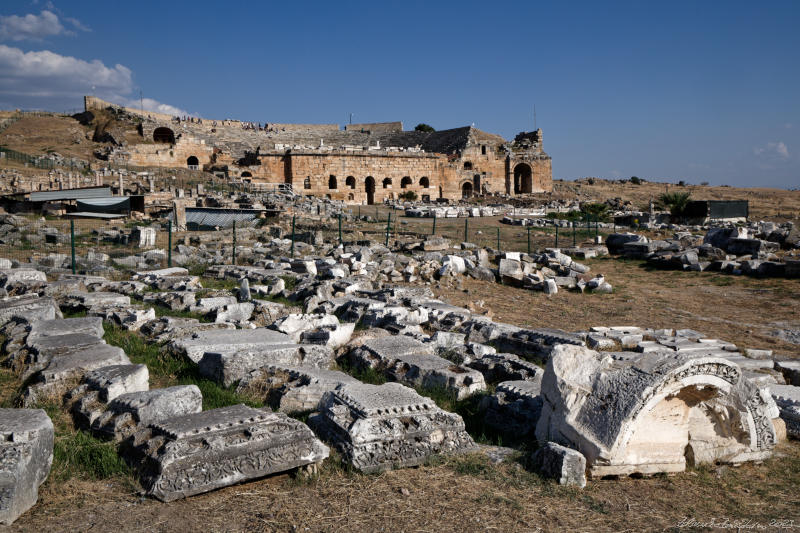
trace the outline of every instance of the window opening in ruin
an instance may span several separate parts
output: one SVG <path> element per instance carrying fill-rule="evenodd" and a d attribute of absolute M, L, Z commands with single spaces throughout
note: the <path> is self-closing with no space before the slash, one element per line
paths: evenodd
<path fill-rule="evenodd" d="M 252 173 L 248 171 L 243 171 L 241 175 L 242 178 L 248 177 L 252 177 Z"/>
<path fill-rule="evenodd" d="M 175 144 L 175 137 L 174 133 L 171 129 L 164 127 L 157 127 L 153 132 L 153 141 L 157 143 Z"/>
<path fill-rule="evenodd" d="M 353 201 L 354 199 L 354 195 L 353 193 L 349 193 L 348 196 L 348 201 Z"/>
<path fill-rule="evenodd" d="M 349 175 L 346 179 L 346 186 L 350 188 L 351 189 L 355 189 L 356 187 L 356 181 L 354 177 Z"/>
<path fill-rule="evenodd" d="M 465 162 L 464 163 L 464 169 L 467 170 L 472 170 L 473 166 L 471 162 L 467 161 Z"/>
<path fill-rule="evenodd" d="M 337 180 L 335 176 L 336 175 L 330 175 L 328 182 L 328 187 L 330 190 L 334 190 L 338 188 L 337 185 Z"/>
<path fill-rule="evenodd" d="M 430 195 L 426 194 L 423 194 L 421 197 L 422 201 L 425 202 L 430 202 Z"/>
<path fill-rule="evenodd" d="M 429 188 L 429 181 L 428 177 L 424 176 L 420 179 L 419 185 L 420 183 L 420 187 L 425 188 Z"/>
<path fill-rule="evenodd" d="M 479 193 L 480 195 L 481 187 L 481 176 L 482 175 L 476 174 L 473 179 L 473 183 L 474 189 L 478 195 Z"/>
<path fill-rule="evenodd" d="M 472 196 L 473 192 L 473 187 L 472 183 L 468 182 L 465 182 L 462 186 L 462 198 L 468 198 Z"/>
<path fill-rule="evenodd" d="M 389 188 L 391 188 L 392 184 L 392 179 L 390 178 L 385 178 L 383 181 L 383 187 L 384 189 Z"/>
<path fill-rule="evenodd" d="M 401 188 L 404 189 L 408 187 L 408 186 L 412 184 L 412 179 L 408 176 L 406 176 L 402 178 L 401 183 Z"/>
<path fill-rule="evenodd" d="M 375 185 L 375 181 L 373 177 L 369 176 L 365 180 L 365 190 L 367 197 L 367 204 L 370 205 L 374 204 Z"/>
<path fill-rule="evenodd" d="M 310 177 L 306 177 L 304 180 L 304 189 L 311 189 L 311 182 Z"/>
<path fill-rule="evenodd" d="M 486 145 L 482 145 L 481 148 L 482 155 L 486 155 L 487 153 L 487 149 Z"/>
<path fill-rule="evenodd" d="M 188 168 L 192 169 L 196 169 L 195 170 L 199 168 L 199 161 L 197 157 L 195 156 L 189 156 L 187 159 L 187 164 Z"/>
<path fill-rule="evenodd" d="M 532 192 L 532 169 L 528 164 L 520 163 L 514 167 L 514 194 L 526 194 Z"/>

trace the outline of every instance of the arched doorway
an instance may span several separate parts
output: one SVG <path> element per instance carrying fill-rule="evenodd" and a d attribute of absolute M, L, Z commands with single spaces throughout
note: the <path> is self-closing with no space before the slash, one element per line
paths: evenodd
<path fill-rule="evenodd" d="M 473 180 L 473 184 L 474 190 L 476 194 L 481 194 L 481 175 L 477 174 L 475 174 Z"/>
<path fill-rule="evenodd" d="M 346 186 L 351 189 L 355 189 L 356 187 L 356 181 L 354 177 L 352 176 L 347 176 L 346 181 Z"/>
<path fill-rule="evenodd" d="M 526 194 L 532 192 L 532 169 L 528 164 L 520 163 L 514 167 L 514 194 Z"/>
<path fill-rule="evenodd" d="M 328 182 L 328 186 L 329 190 L 335 190 L 338 188 L 337 185 L 337 180 L 335 176 L 336 175 L 330 175 L 329 178 Z"/>
<path fill-rule="evenodd" d="M 199 167 L 199 161 L 197 157 L 195 156 L 189 156 L 187 159 L 187 164 L 188 168 L 193 169 L 198 169 Z"/>
<path fill-rule="evenodd" d="M 174 133 L 170 128 L 164 127 L 157 127 L 153 132 L 153 141 L 157 143 L 175 144 L 175 137 Z"/>
<path fill-rule="evenodd" d="M 383 180 L 382 185 L 384 189 L 391 188 L 392 186 L 392 179 L 387 177 Z"/>
<path fill-rule="evenodd" d="M 472 183 L 468 182 L 465 182 L 462 186 L 462 198 L 466 199 L 467 198 L 471 197 L 473 194 L 473 187 Z"/>
<path fill-rule="evenodd" d="M 419 183 L 420 187 L 425 188 L 429 188 L 429 181 L 428 177 L 424 176 L 422 178 L 421 176 Z"/>
<path fill-rule="evenodd" d="M 367 205 L 374 205 L 375 185 L 375 181 L 372 176 L 368 176 L 365 180 L 365 190 L 367 198 Z"/>

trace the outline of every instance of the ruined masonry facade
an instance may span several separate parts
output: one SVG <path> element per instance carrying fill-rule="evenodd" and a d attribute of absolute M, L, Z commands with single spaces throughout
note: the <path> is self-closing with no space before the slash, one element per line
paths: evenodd
<path fill-rule="evenodd" d="M 145 113 L 141 128 L 143 143 L 116 148 L 109 157 L 112 161 L 136 166 L 196 168 L 261 184 L 289 184 L 300 194 L 325 197 L 350 203 L 371 204 L 396 199 L 405 191 L 414 191 L 419 199 L 433 201 L 440 199 L 456 200 L 477 195 L 497 194 L 514 195 L 552 191 L 551 157 L 544 152 L 542 130 L 520 133 L 512 142 L 469 126 L 434 132 L 403 131 L 400 122 L 349 125 L 343 130 L 334 124 L 311 125 L 279 124 L 252 125 L 238 121 L 192 120 L 188 121 L 155 113 Z M 87 111 L 104 108 L 113 104 L 87 96 L 85 102 Z M 139 110 L 123 108 L 127 112 L 142 116 Z"/>

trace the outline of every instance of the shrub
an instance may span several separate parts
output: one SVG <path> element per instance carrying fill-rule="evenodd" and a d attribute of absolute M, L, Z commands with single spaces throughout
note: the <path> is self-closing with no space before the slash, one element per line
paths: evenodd
<path fill-rule="evenodd" d="M 436 130 L 431 126 L 427 124 L 423 123 L 419 123 L 414 129 L 415 131 L 428 132 L 435 132 Z"/>
<path fill-rule="evenodd" d="M 416 201 L 418 197 L 416 193 L 416 192 L 408 190 L 398 195 L 401 200 L 412 201 Z"/>
<path fill-rule="evenodd" d="M 659 202 L 662 207 L 668 209 L 673 217 L 678 217 L 682 216 L 688 204 L 690 197 L 690 193 L 686 192 L 674 192 L 672 193 L 664 193 L 659 198 Z"/>
<path fill-rule="evenodd" d="M 630 179 L 630 182 L 635 185 L 640 185 L 643 181 L 642 179 L 636 176 L 632 176 Z"/>

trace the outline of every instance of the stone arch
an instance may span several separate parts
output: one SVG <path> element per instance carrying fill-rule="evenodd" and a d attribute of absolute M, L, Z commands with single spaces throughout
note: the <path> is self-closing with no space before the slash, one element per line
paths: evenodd
<path fill-rule="evenodd" d="M 346 179 L 346 186 L 351 189 L 355 189 L 356 187 L 356 181 L 354 177 L 352 176 L 347 176 Z"/>
<path fill-rule="evenodd" d="M 777 439 L 772 419 L 779 415 L 770 395 L 744 376 L 737 365 L 721 357 L 651 354 L 643 354 L 628 363 L 639 371 L 612 363 L 611 359 L 591 350 L 576 346 L 561 345 L 556 347 L 543 379 L 544 406 L 536 434 L 540 442 L 554 439 L 564 441 L 565 435 L 570 435 L 567 445 L 581 451 L 586 457 L 590 472 L 595 477 L 682 471 L 690 464 L 760 460 L 769 457 Z M 568 398 L 581 397 L 576 403 Z"/>
<path fill-rule="evenodd" d="M 532 174 L 532 168 L 526 163 L 519 163 L 514 168 L 514 194 L 526 194 L 531 193 L 533 189 Z"/>
<path fill-rule="evenodd" d="M 241 177 L 243 178 L 248 177 L 252 177 L 252 173 L 248 171 L 245 171 L 241 173 Z"/>
<path fill-rule="evenodd" d="M 335 190 L 338 188 L 337 185 L 337 180 L 335 175 L 330 175 L 328 181 L 328 189 L 331 190 Z"/>
<path fill-rule="evenodd" d="M 165 127 L 157 127 L 153 132 L 153 141 L 157 143 L 175 144 L 175 136 L 174 131 L 169 128 Z"/>
<path fill-rule="evenodd" d="M 401 180 L 401 189 L 405 189 L 406 188 L 412 184 L 412 178 L 408 176 L 404 176 Z"/>
<path fill-rule="evenodd" d="M 461 188 L 462 194 L 462 198 L 470 198 L 473 194 L 473 186 L 471 182 L 467 181 L 462 184 Z"/>
<path fill-rule="evenodd" d="M 392 179 L 388 177 L 386 179 L 385 177 L 382 183 L 382 187 L 385 189 L 393 187 L 392 186 Z"/>
<path fill-rule="evenodd" d="M 190 168 L 194 169 L 198 169 L 199 167 L 199 161 L 197 157 L 193 155 L 192 155 L 187 158 L 187 166 Z"/>
<path fill-rule="evenodd" d="M 430 186 L 429 178 L 425 176 L 424 176 L 420 178 L 419 183 L 420 187 L 428 189 Z"/>
<path fill-rule="evenodd" d="M 367 199 L 367 204 L 370 205 L 374 204 L 375 189 L 376 189 L 375 179 L 371 176 L 367 176 L 365 180 L 365 191 Z"/>

